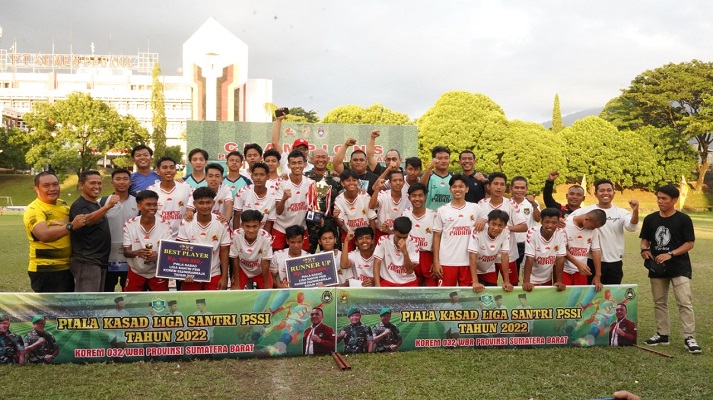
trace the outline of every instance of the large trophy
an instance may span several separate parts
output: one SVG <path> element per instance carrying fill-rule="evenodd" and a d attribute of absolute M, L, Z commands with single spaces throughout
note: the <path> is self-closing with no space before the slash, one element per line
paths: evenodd
<path fill-rule="evenodd" d="M 321 222 L 326 214 L 330 212 L 331 204 L 332 186 L 327 183 L 323 177 L 323 179 L 313 184 L 310 188 L 310 196 L 309 196 L 312 208 L 307 214 L 307 220 L 317 223 Z"/>

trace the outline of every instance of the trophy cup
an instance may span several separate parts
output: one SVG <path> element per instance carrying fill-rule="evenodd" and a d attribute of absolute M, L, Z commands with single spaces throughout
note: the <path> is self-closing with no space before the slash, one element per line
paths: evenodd
<path fill-rule="evenodd" d="M 323 220 L 325 213 L 329 213 L 331 206 L 331 201 L 332 187 L 323 179 L 313 184 L 310 190 L 312 193 L 311 197 L 312 206 L 312 210 L 307 213 L 307 220 L 317 223 L 319 223 Z"/>
<path fill-rule="evenodd" d="M 151 250 L 153 248 L 153 244 L 149 242 L 145 244 L 145 249 Z M 144 260 L 144 264 L 147 265 L 152 265 L 153 263 L 154 262 Z"/>

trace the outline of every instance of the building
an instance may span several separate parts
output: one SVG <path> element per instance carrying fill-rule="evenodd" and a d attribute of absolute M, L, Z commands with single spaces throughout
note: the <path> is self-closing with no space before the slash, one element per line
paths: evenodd
<path fill-rule="evenodd" d="M 30 110 L 35 102 L 61 100 L 74 91 L 88 92 L 95 98 L 110 104 L 122 115 L 132 114 L 151 133 L 152 114 L 150 104 L 152 88 L 151 70 L 159 58 L 159 54 L 141 52 L 134 56 L 117 55 L 20 53 L 14 45 L 10 50 L 0 48 L 0 107 L 3 117 L 3 125 L 23 127 L 21 116 Z M 270 122 L 272 117 L 264 105 L 272 102 L 272 81 L 268 79 L 248 79 L 248 46 L 211 17 L 183 44 L 183 75 L 161 76 L 164 88 L 168 146 L 181 145 L 185 151 L 186 120 Z"/>

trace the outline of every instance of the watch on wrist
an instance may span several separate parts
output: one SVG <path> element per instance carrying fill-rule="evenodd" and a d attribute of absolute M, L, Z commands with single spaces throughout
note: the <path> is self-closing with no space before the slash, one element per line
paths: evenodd
<path fill-rule="evenodd" d="M 73 226 L 71 222 L 65 225 L 65 228 L 69 231 L 73 231 Z"/>
<path fill-rule="evenodd" d="M 672 257 L 674 256 L 674 255 L 673 251 L 669 251 L 666 253 Z"/>

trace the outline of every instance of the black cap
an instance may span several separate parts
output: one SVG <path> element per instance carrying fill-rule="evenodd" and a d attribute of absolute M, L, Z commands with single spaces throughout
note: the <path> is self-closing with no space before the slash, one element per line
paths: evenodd
<path fill-rule="evenodd" d="M 124 298 L 121 296 L 120 296 L 114 299 L 115 304 L 116 303 L 118 303 L 124 301 Z"/>
<path fill-rule="evenodd" d="M 521 299 L 526 299 L 526 294 L 524 293 L 520 293 L 522 294 L 518 294 L 518 298 Z"/>
<path fill-rule="evenodd" d="M 498 300 L 502 299 L 502 295 L 498 295 L 494 296 L 495 301 L 496 300 Z"/>
<path fill-rule="evenodd" d="M 458 293 L 454 291 L 450 293 L 449 296 L 451 298 L 456 297 L 454 296 L 458 296 Z"/>
<path fill-rule="evenodd" d="M 177 301 L 175 300 L 171 300 L 167 302 L 168 307 L 169 306 L 176 305 L 177 303 Z"/>
<path fill-rule="evenodd" d="M 205 299 L 196 299 L 196 304 L 206 304 L 206 303 Z"/>

